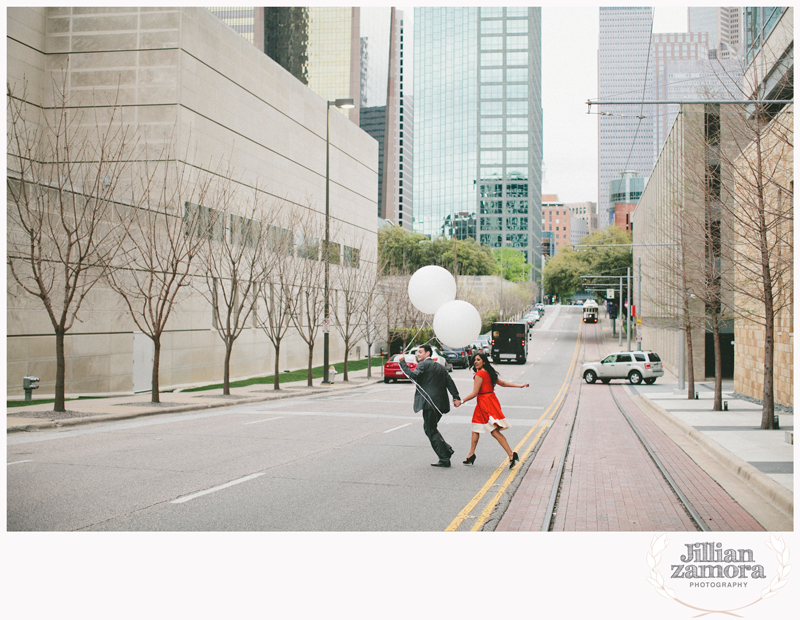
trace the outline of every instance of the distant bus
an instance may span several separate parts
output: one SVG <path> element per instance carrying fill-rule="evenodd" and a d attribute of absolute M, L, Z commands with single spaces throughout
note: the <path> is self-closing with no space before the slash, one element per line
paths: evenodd
<path fill-rule="evenodd" d="M 597 302 L 594 300 L 587 300 L 583 306 L 583 323 L 597 323 L 598 319 L 598 312 L 599 310 Z"/>
<path fill-rule="evenodd" d="M 525 363 L 528 355 L 528 326 L 526 322 L 498 322 L 491 325 L 491 354 L 493 362 L 498 363 L 515 361 L 519 363 Z"/>

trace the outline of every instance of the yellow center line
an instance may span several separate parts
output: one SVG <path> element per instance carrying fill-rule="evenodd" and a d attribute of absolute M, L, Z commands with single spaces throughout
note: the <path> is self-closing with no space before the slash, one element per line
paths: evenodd
<path fill-rule="evenodd" d="M 478 531 L 489 517 L 505 491 L 515 477 L 527 457 L 536 445 L 558 408 L 566 397 L 578 355 L 583 324 L 581 323 L 573 356 L 564 382 L 554 400 L 548 408 L 515 447 L 515 451 L 519 451 L 548 414 L 547 422 L 542 426 L 536 436 L 523 453 L 516 468 L 511 471 L 495 496 L 484 509 L 471 531 Z M 493 473 L 482 488 L 458 514 L 445 531 L 456 531 L 465 519 L 469 517 L 471 512 L 492 487 L 509 462 L 505 460 Z"/>

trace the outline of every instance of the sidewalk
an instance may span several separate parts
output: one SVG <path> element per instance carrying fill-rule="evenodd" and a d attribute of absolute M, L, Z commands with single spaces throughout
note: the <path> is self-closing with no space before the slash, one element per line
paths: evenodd
<path fill-rule="evenodd" d="M 349 372 L 349 381 L 345 384 L 341 373 L 334 376 L 333 385 L 323 385 L 321 378 L 313 380 L 313 387 L 307 386 L 307 380 L 282 383 L 279 391 L 274 390 L 271 383 L 232 388 L 230 397 L 223 395 L 221 387 L 214 390 L 195 392 L 165 392 L 160 394 L 160 403 L 152 404 L 150 392 L 115 397 L 67 400 L 65 413 L 54 413 L 52 403 L 7 409 L 7 433 L 15 432 L 45 430 L 92 423 L 135 418 L 150 415 L 196 411 L 233 405 L 321 394 L 346 390 L 382 381 L 381 368 L 373 366 L 371 379 L 367 379 L 367 369 Z"/>

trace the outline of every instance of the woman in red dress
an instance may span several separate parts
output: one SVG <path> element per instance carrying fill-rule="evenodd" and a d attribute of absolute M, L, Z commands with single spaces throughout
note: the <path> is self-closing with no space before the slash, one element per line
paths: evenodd
<path fill-rule="evenodd" d="M 473 398 L 477 398 L 477 402 L 472 419 L 472 431 L 471 446 L 468 457 L 463 463 L 470 465 L 475 462 L 475 450 L 481 433 L 488 431 L 500 444 L 509 456 L 510 470 L 519 460 L 517 453 L 512 451 L 501 431 L 510 427 L 502 411 L 498 400 L 493 391 L 496 384 L 504 387 L 527 388 L 529 384 L 516 384 L 499 379 L 497 372 L 491 365 L 486 354 L 481 352 L 473 356 L 472 365 L 476 371 L 474 379 L 474 386 L 472 392 L 462 400 L 462 404 Z"/>

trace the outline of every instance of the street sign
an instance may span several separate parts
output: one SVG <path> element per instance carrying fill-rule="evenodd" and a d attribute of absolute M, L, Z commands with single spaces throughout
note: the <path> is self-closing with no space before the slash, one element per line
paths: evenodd
<path fill-rule="evenodd" d="M 613 299 L 614 297 L 615 289 L 609 289 L 611 288 L 607 289 L 607 293 L 606 295 L 607 299 Z"/>
<path fill-rule="evenodd" d="M 329 333 L 330 324 L 330 320 L 329 318 L 325 318 L 322 323 L 323 331 L 323 333 Z"/>
<path fill-rule="evenodd" d="M 637 324 L 636 329 L 635 341 L 640 343 L 641 341 L 642 343 L 642 333 L 641 326 Z"/>

